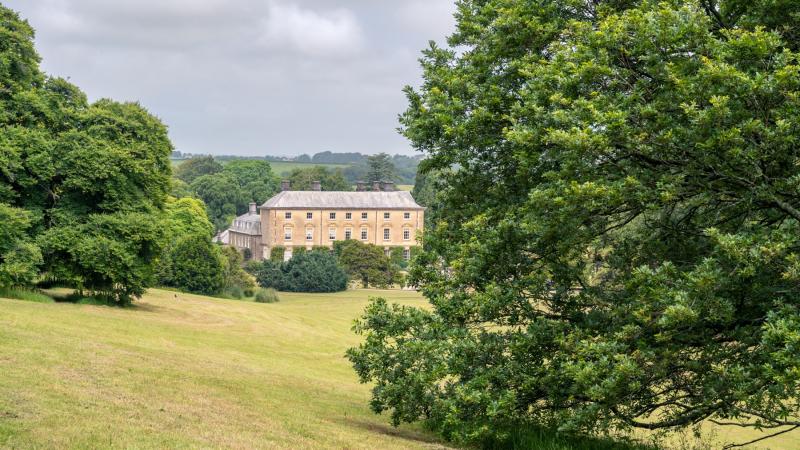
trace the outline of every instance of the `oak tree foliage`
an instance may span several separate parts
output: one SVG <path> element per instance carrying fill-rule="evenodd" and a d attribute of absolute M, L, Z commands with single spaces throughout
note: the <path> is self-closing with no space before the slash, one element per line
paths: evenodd
<path fill-rule="evenodd" d="M 160 251 L 163 236 L 157 225 L 169 190 L 171 144 L 164 125 L 137 103 L 120 103 L 105 99 L 90 104 L 81 90 L 64 80 L 47 76 L 38 68 L 39 58 L 33 46 L 34 30 L 13 11 L 0 5 L 0 212 L 12 219 L 0 228 L 14 227 L 11 246 L 3 245 L 0 256 L 0 284 L 29 285 L 38 280 L 64 282 L 123 304 L 141 295 L 152 282 L 154 261 Z"/>
<path fill-rule="evenodd" d="M 439 194 L 438 224 L 425 231 L 426 252 L 418 256 L 412 275 L 434 307 L 429 311 L 374 302 L 355 327 L 367 340 L 348 354 L 362 380 L 374 382 L 372 409 L 391 412 L 394 423 L 428 418 L 446 436 L 470 442 L 520 426 L 537 425 L 594 433 L 612 428 L 674 429 L 709 420 L 781 431 L 800 425 L 800 124 L 799 1 L 747 0 L 650 1 L 642 0 L 458 0 L 457 27 L 446 48 L 431 44 L 423 56 L 424 85 L 406 90 L 410 106 L 401 118 L 404 133 L 427 157 L 426 170 L 438 170 L 446 187 Z"/>

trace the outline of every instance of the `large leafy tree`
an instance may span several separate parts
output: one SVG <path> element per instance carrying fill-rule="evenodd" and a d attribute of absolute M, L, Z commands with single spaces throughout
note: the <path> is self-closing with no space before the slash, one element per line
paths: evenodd
<path fill-rule="evenodd" d="M 191 187 L 198 197 L 205 202 L 209 217 L 217 229 L 227 228 L 236 215 L 243 212 L 246 207 L 247 199 L 239 184 L 238 180 L 230 173 L 222 173 L 214 175 L 203 175 L 194 180 Z"/>
<path fill-rule="evenodd" d="M 37 276 L 71 283 L 124 303 L 142 294 L 153 278 L 153 261 L 158 254 L 162 236 L 157 226 L 169 186 L 169 157 L 172 147 L 163 124 L 137 104 L 101 100 L 90 105 L 81 91 L 64 80 L 46 77 L 38 68 L 39 59 L 33 47 L 33 30 L 11 10 L 0 6 L 0 200 L 14 210 L 21 210 L 28 219 L 20 244 L 0 257 L 4 264 L 13 260 L 16 268 L 28 273 L 12 283 L 33 282 L 29 269 L 42 265 Z"/>
<path fill-rule="evenodd" d="M 190 184 L 200 177 L 206 175 L 213 175 L 223 171 L 223 167 L 222 164 L 215 160 L 213 156 L 207 155 L 209 156 L 197 156 L 184 161 L 175 169 L 175 177 L 184 182 Z"/>
<path fill-rule="evenodd" d="M 438 227 L 425 232 L 429 252 L 419 256 L 413 274 L 434 307 L 431 311 L 397 307 L 376 300 L 356 327 L 367 340 L 348 354 L 363 381 L 375 381 L 372 406 L 377 411 L 391 410 L 394 423 L 428 418 L 450 437 L 473 441 L 526 423 L 587 431 L 632 427 L 666 429 L 689 426 L 707 419 L 780 431 L 800 426 L 800 192 L 800 66 L 798 62 L 800 2 L 757 0 L 648 1 L 644 0 L 459 0 L 458 25 L 446 49 L 432 44 L 422 59 L 425 83 L 420 90 L 407 89 L 410 107 L 402 117 L 405 135 L 428 156 L 428 169 L 444 171 Z"/>
<path fill-rule="evenodd" d="M 252 201 L 260 204 L 265 202 L 279 190 L 279 181 L 277 176 L 273 172 L 269 162 L 261 160 L 235 160 L 227 163 L 222 172 L 231 174 L 238 181 L 244 197 L 248 202 Z M 242 206 L 246 208 L 247 204 Z"/>
<path fill-rule="evenodd" d="M 340 169 L 332 169 L 322 166 L 315 166 L 307 168 L 297 168 L 292 171 L 289 178 L 293 190 L 311 190 L 313 181 L 320 181 L 322 190 L 327 191 L 347 191 L 352 190 L 352 185 L 348 183 Z"/>
<path fill-rule="evenodd" d="M 397 178 L 395 166 L 390 155 L 386 153 L 380 153 L 367 157 L 367 181 L 393 181 Z"/>
<path fill-rule="evenodd" d="M 372 287 L 385 288 L 399 281 L 399 268 L 384 251 L 384 249 L 373 244 L 368 244 L 352 239 L 334 242 L 334 249 L 339 263 L 351 279 L 360 281 L 364 288 Z"/>

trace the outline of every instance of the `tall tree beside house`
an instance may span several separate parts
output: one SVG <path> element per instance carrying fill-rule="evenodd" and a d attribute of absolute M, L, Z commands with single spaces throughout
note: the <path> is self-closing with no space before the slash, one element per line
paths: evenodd
<path fill-rule="evenodd" d="M 11 10 L 0 6 L 0 149 L 0 200 L 6 212 L 28 221 L 19 245 L 0 254 L 0 265 L 23 265 L 27 271 L 37 268 L 37 277 L 66 282 L 123 304 L 140 295 L 153 282 L 153 267 L 163 242 L 158 223 L 169 186 L 171 145 L 164 125 L 137 104 L 103 100 L 90 104 L 78 88 L 61 79 L 49 78 L 38 69 L 39 58 L 33 47 L 33 30 Z M 3 283 L 30 283 L 34 279 L 28 274 L 15 280 L 4 279 Z"/>
<path fill-rule="evenodd" d="M 390 411 L 395 423 L 426 418 L 448 437 L 468 441 L 504 436 L 519 427 L 556 425 L 563 430 L 599 432 L 614 428 L 675 429 L 708 419 L 780 432 L 800 425 L 800 336 L 800 146 L 796 145 L 800 129 L 800 2 L 763 0 L 657 1 L 587 1 L 459 0 L 456 30 L 445 49 L 432 44 L 422 59 L 424 83 L 418 91 L 408 87 L 409 108 L 402 116 L 403 132 L 427 157 L 432 171 L 458 167 L 458 176 L 447 177 L 437 227 L 426 231 L 427 253 L 417 256 L 412 275 L 432 305 L 431 311 L 373 302 L 356 328 L 366 340 L 348 353 L 361 379 L 375 383 L 371 405 L 375 411 Z"/>
<path fill-rule="evenodd" d="M 351 239 L 334 242 L 334 251 L 337 256 L 339 264 L 345 271 L 351 279 L 360 281 L 364 288 L 372 287 L 385 288 L 400 281 L 399 272 L 400 268 L 392 262 L 391 258 L 385 254 L 384 249 L 373 244 L 367 244 Z"/>
<path fill-rule="evenodd" d="M 378 153 L 380 154 L 372 155 L 367 157 L 367 173 L 368 181 L 395 181 L 396 177 L 396 171 L 391 156 L 386 153 Z"/>
<path fill-rule="evenodd" d="M 209 217 L 217 230 L 226 229 L 231 223 L 232 219 L 242 212 L 247 202 L 247 196 L 240 187 L 239 182 L 233 174 L 223 172 L 218 174 L 206 175 L 201 176 L 194 180 L 190 187 L 201 200 L 205 203 Z"/>
<path fill-rule="evenodd" d="M 184 161 L 175 169 L 175 177 L 190 185 L 198 178 L 205 175 L 213 175 L 222 172 L 224 168 L 222 164 L 215 160 L 213 156 L 197 156 Z"/>
<path fill-rule="evenodd" d="M 279 191 L 280 181 L 277 176 L 273 173 L 270 163 L 262 160 L 234 160 L 227 163 L 222 172 L 230 174 L 237 180 L 242 191 L 243 197 L 247 203 L 252 202 L 263 203 Z M 237 213 L 241 214 L 245 212 L 247 205 L 243 204 L 241 208 L 237 208 Z"/>
<path fill-rule="evenodd" d="M 447 176 L 454 176 L 455 172 L 450 169 L 443 170 L 429 169 L 426 161 L 422 161 L 418 167 L 414 187 L 411 192 L 414 199 L 421 205 L 426 207 L 425 218 L 425 229 L 431 229 L 436 222 L 442 205 L 440 198 L 444 196 L 443 190 L 448 189 Z"/>
<path fill-rule="evenodd" d="M 289 179 L 293 190 L 311 190 L 313 181 L 320 181 L 322 191 L 349 191 L 353 190 L 352 185 L 346 181 L 340 169 L 331 169 L 321 166 L 314 166 L 314 167 L 294 169 L 290 174 Z"/>

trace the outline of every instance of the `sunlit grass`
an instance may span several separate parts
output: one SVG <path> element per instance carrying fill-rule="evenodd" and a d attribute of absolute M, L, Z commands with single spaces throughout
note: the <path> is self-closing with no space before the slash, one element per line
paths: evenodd
<path fill-rule="evenodd" d="M 343 352 L 360 341 L 350 330 L 353 319 L 361 314 L 370 296 L 382 296 L 402 304 L 422 306 L 426 303 L 416 292 L 359 290 L 333 294 L 279 293 L 280 302 L 269 304 L 204 297 L 156 289 L 129 308 L 51 302 L 73 292 L 67 289 L 51 289 L 38 294 L 48 298 L 49 304 L 0 298 L 0 448 L 381 448 L 444 448 L 449 446 L 417 425 L 391 428 L 386 417 L 376 416 L 368 410 L 369 386 L 360 385 Z M 559 450 L 625 448 L 612 441 L 570 438 L 537 432 L 520 432 L 511 446 L 496 446 L 492 448 L 537 448 Z M 747 441 L 758 432 L 706 428 L 714 441 Z M 800 436 L 795 432 L 761 443 L 759 448 L 800 449 Z"/>

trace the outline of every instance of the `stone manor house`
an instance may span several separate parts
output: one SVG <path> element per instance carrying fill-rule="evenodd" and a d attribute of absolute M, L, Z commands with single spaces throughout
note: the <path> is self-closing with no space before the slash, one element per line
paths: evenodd
<path fill-rule="evenodd" d="M 394 247 L 402 247 L 406 258 L 410 257 L 410 248 L 417 245 L 416 237 L 423 229 L 425 208 L 417 204 L 409 192 L 395 190 L 393 183 L 373 182 L 370 190 L 364 182 L 358 182 L 356 191 L 322 191 L 319 182 L 313 182 L 311 191 L 292 191 L 288 181 L 282 181 L 282 191 L 258 207 L 252 202 L 247 213 L 234 219 L 231 227 L 217 237 L 219 241 L 242 250 L 249 249 L 254 261 L 268 258 L 273 247 L 285 248 L 284 259 L 291 258 L 293 249 L 300 247 L 310 248 L 321 246 L 332 247 L 336 240 L 355 239 L 383 247 L 387 253 Z"/>

